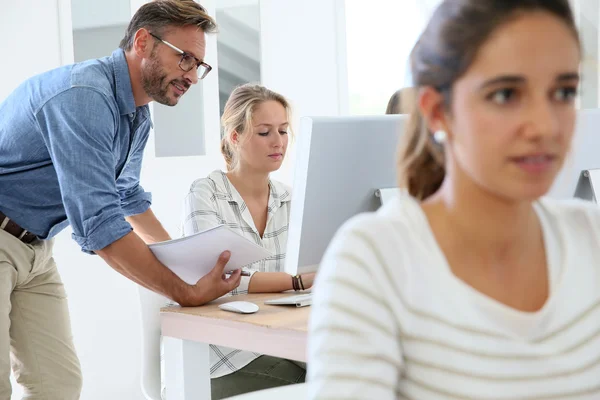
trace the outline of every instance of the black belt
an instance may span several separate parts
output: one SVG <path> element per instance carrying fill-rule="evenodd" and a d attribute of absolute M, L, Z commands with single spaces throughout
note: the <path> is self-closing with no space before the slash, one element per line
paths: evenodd
<path fill-rule="evenodd" d="M 11 220 L 7 216 L 0 212 L 0 229 L 1 229 L 14 236 L 20 240 L 25 243 L 30 243 L 36 239 L 38 239 L 36 235 L 32 233 L 27 231 Z"/>

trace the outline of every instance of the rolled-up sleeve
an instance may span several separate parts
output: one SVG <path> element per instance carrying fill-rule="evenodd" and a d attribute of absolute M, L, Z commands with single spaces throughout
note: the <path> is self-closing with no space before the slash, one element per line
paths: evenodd
<path fill-rule="evenodd" d="M 134 215 L 140 214 L 146 211 L 150 208 L 152 201 L 152 197 L 151 193 L 145 191 L 138 182 L 138 184 L 119 192 L 121 199 L 121 205 L 125 216 L 128 217 Z"/>
<path fill-rule="evenodd" d="M 125 166 L 121 174 L 117 180 L 117 188 L 121 201 L 121 205 L 123 212 L 126 217 L 143 213 L 151 206 L 152 201 L 152 197 L 151 193 L 145 191 L 140 184 L 140 176 L 142 165 L 143 153 L 148 136 L 146 135 L 142 140 L 138 141 L 136 147 L 131 150 L 131 155 L 129 161 Z"/>
<path fill-rule="evenodd" d="M 67 217 L 73 229 L 73 238 L 85 252 L 92 253 L 105 247 L 129 233 L 133 228 L 125 221 L 115 177 L 115 158 L 112 148 L 118 124 L 118 111 L 105 95 L 93 88 L 85 87 L 74 87 L 56 96 L 46 103 L 35 115 L 55 168 Z"/>

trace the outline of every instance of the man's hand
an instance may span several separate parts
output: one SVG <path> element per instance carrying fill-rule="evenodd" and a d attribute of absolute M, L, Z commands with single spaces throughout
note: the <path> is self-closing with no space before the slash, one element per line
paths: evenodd
<path fill-rule="evenodd" d="M 188 304 L 179 304 L 183 306 L 196 306 L 201 305 L 218 298 L 228 293 L 239 286 L 241 279 L 241 269 L 235 270 L 228 278 L 224 273 L 224 269 L 230 258 L 230 251 L 225 251 L 220 256 L 214 268 L 208 274 L 203 277 L 193 286 L 193 294 Z"/>
<path fill-rule="evenodd" d="M 96 251 L 113 269 L 135 282 L 178 303 L 183 306 L 198 306 L 222 296 L 238 286 L 241 278 L 241 270 L 237 270 L 227 278 L 222 275 L 230 256 L 229 252 L 224 252 L 211 272 L 198 281 L 194 286 L 186 283 L 159 261 L 135 232 L 130 232 L 122 238 L 112 243 L 103 249 Z"/>

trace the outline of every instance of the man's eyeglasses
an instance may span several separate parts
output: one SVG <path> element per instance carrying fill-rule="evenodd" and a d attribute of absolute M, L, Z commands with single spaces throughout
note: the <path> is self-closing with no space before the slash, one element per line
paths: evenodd
<path fill-rule="evenodd" d="M 213 69 L 209 64 L 199 60 L 192 55 L 180 49 L 168 42 L 162 39 L 156 35 L 152 33 L 149 34 L 159 41 L 166 45 L 180 54 L 181 58 L 179 62 L 179 66 L 182 71 L 188 72 L 195 67 L 197 68 L 197 73 L 200 80 L 204 79 L 208 73 Z"/>

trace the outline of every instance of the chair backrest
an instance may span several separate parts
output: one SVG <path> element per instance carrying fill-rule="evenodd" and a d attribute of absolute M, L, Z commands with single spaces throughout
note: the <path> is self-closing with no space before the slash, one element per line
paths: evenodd
<path fill-rule="evenodd" d="M 270 389 L 262 390 L 249 393 L 228 398 L 227 400 L 279 400 L 283 399 L 288 400 L 305 400 L 308 395 L 308 387 L 306 382 L 301 384 L 296 384 L 278 387 Z"/>
<path fill-rule="evenodd" d="M 142 344 L 142 355 L 141 386 L 143 394 L 147 400 L 161 400 L 161 379 L 160 356 L 160 340 L 161 336 L 160 319 L 160 308 L 168 304 L 168 299 L 143 287 L 138 286 L 138 290 L 140 305 L 141 328 Z"/>

